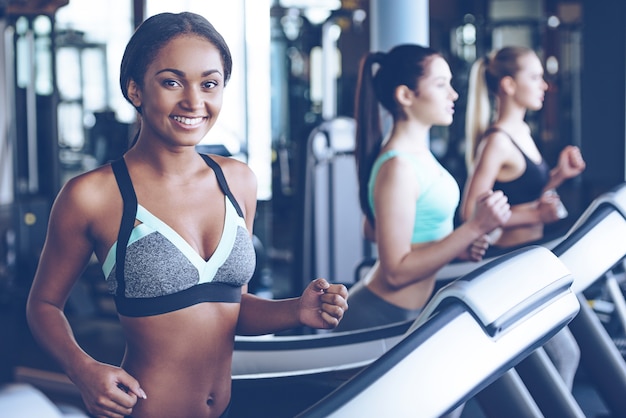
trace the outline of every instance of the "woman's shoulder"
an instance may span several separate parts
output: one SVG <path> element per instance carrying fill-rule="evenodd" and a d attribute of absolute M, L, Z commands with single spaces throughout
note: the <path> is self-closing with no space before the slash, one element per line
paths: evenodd
<path fill-rule="evenodd" d="M 77 174 L 67 179 L 62 186 L 62 190 L 73 190 L 79 188 L 86 187 L 91 184 L 100 182 L 107 177 L 107 172 L 112 176 L 112 171 L 108 163 L 101 166 L 95 168 L 88 171 Z"/>
<path fill-rule="evenodd" d="M 227 180 L 230 180 L 231 177 L 240 180 L 250 179 L 255 177 L 254 173 L 247 163 L 231 157 L 216 155 L 211 155 L 208 156 L 217 163 L 223 172 Z"/>
<path fill-rule="evenodd" d="M 400 189 L 407 191 L 411 189 L 418 190 L 425 190 L 432 182 L 434 169 L 439 173 L 439 168 L 433 165 L 434 158 L 432 154 L 416 156 L 415 154 L 407 151 L 395 149 L 390 149 L 380 154 L 377 159 L 372 170 L 372 187 L 375 184 L 381 186 L 386 189 Z"/>
<path fill-rule="evenodd" d="M 57 197 L 58 201 L 78 207 L 87 210 L 104 206 L 114 200 L 112 197 L 115 193 L 119 193 L 113 172 L 110 164 L 106 164 L 71 178 L 63 185 Z"/>
<path fill-rule="evenodd" d="M 233 193 L 239 199 L 239 197 L 250 196 L 254 196 L 256 199 L 257 182 L 257 178 L 255 174 L 248 164 L 244 162 L 231 157 L 215 155 L 209 155 L 210 158 L 216 162 L 222 171 L 226 182 Z"/>
<path fill-rule="evenodd" d="M 386 169 L 403 170 L 409 168 L 413 168 L 419 165 L 419 158 L 414 154 L 407 151 L 395 148 L 391 148 L 384 151 L 376 158 L 374 165 L 375 169 L 378 170 L 385 166 Z"/>
<path fill-rule="evenodd" d="M 418 165 L 415 157 L 409 153 L 394 149 L 390 149 L 380 154 L 376 159 L 372 168 L 372 172 L 375 177 L 379 177 L 379 173 L 384 176 L 395 175 L 404 176 L 407 171 L 415 171 Z"/>
<path fill-rule="evenodd" d="M 513 141 L 513 137 L 509 130 L 506 126 L 495 125 L 491 125 L 484 133 L 482 136 L 482 140 L 492 139 L 496 138 L 502 140 Z"/>
<path fill-rule="evenodd" d="M 496 126 L 488 129 L 483 136 L 479 147 L 479 151 L 482 147 L 483 152 L 488 151 L 501 155 L 506 154 L 515 148 L 514 140 L 510 134 L 505 130 Z"/>
<path fill-rule="evenodd" d="M 107 163 L 100 166 L 72 177 L 65 183 L 64 188 L 72 188 L 91 187 L 114 181 L 114 176 L 110 163 Z"/>

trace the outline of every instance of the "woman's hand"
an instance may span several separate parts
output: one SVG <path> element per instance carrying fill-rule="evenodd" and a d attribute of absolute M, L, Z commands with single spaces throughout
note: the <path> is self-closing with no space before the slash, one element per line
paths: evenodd
<path fill-rule="evenodd" d="M 348 308 L 347 300 L 348 296 L 347 288 L 343 285 L 329 283 L 325 279 L 319 278 L 310 283 L 304 291 L 300 299 L 299 315 L 301 324 L 315 328 L 328 329 L 336 327 L 342 318 L 344 313 Z"/>
<path fill-rule="evenodd" d="M 511 215 L 511 210 L 508 202 L 508 198 L 504 195 L 502 191 L 488 191 L 478 197 L 473 215 L 468 222 L 473 222 L 482 233 L 487 234 L 506 223 L 509 219 Z"/>
<path fill-rule="evenodd" d="M 472 243 L 463 254 L 461 254 L 459 258 L 463 260 L 472 261 L 478 262 L 482 260 L 490 244 L 490 238 L 488 234 L 484 234 L 473 242 Z"/>
<path fill-rule="evenodd" d="M 575 146 L 567 146 L 560 152 L 557 168 L 561 177 L 564 180 L 577 176 L 585 169 L 586 165 L 579 148 Z"/>
<path fill-rule="evenodd" d="M 133 408 L 139 398 L 146 399 L 146 395 L 136 380 L 121 368 L 94 361 L 79 369 L 73 374 L 72 379 L 79 389 L 83 400 L 89 412 L 97 417 L 120 418 L 131 415 Z"/>
<path fill-rule="evenodd" d="M 562 204 L 559 196 L 556 192 L 550 191 L 543 194 L 539 199 L 537 208 L 541 222 L 545 224 L 552 223 L 558 221 L 563 218 L 560 213 L 560 208 Z"/>

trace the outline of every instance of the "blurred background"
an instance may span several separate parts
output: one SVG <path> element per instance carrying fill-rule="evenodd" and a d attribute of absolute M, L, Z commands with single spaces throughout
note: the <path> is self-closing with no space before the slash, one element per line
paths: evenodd
<path fill-rule="evenodd" d="M 536 50 L 545 65 L 548 89 L 543 110 L 527 115 L 539 148 L 552 166 L 564 145 L 579 145 L 588 167 L 580 177 L 566 182 L 560 192 L 573 221 L 594 198 L 625 181 L 626 3 L 589 0 L 211 0 L 0 0 L 0 75 L 0 381 L 11 381 L 19 365 L 55 369 L 32 345 L 23 315 L 25 301 L 45 235 L 49 210 L 56 194 L 67 179 L 122 155 L 135 131 L 135 112 L 120 94 L 118 78 L 122 52 L 135 27 L 154 13 L 192 11 L 206 16 L 224 36 L 233 54 L 234 66 L 218 125 L 201 143 L 200 150 L 232 156 L 248 163 L 259 178 L 258 208 L 254 231 L 259 262 L 250 290 L 266 297 L 286 297 L 299 294 L 307 280 L 320 276 L 349 285 L 358 278 L 359 264 L 371 254 L 361 234 L 352 149 L 354 95 L 359 59 L 368 50 L 385 50 L 400 42 L 428 44 L 442 52 L 452 67 L 454 88 L 460 93 L 452 126 L 433 128 L 430 138 L 432 151 L 463 187 L 466 176 L 464 157 L 464 110 L 469 68 L 475 59 L 503 45 L 526 45 Z M 85 344 L 115 362 L 124 346 L 117 332 L 115 310 L 105 290 L 101 270 L 95 264 L 88 267 L 68 303 L 68 314 L 75 320 Z M 553 226 L 557 234 L 569 226 L 567 219 Z"/>

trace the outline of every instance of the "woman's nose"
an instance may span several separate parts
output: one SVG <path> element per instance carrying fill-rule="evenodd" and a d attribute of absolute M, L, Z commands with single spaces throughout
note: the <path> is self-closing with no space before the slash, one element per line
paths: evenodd
<path fill-rule="evenodd" d="M 201 107 L 202 103 L 202 97 L 199 91 L 192 87 L 188 87 L 185 91 L 182 103 L 186 108 L 193 109 Z"/>

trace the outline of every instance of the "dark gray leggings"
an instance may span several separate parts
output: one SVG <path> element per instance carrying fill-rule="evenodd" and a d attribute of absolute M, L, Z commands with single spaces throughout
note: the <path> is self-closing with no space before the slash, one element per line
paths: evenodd
<path fill-rule="evenodd" d="M 368 289 L 363 283 L 363 281 L 359 281 L 350 288 L 348 301 L 349 307 L 339 324 L 334 330 L 336 332 L 356 330 L 391 324 L 405 321 L 417 318 L 422 309 L 412 310 L 408 310 L 392 304 L 382 299 Z"/>

